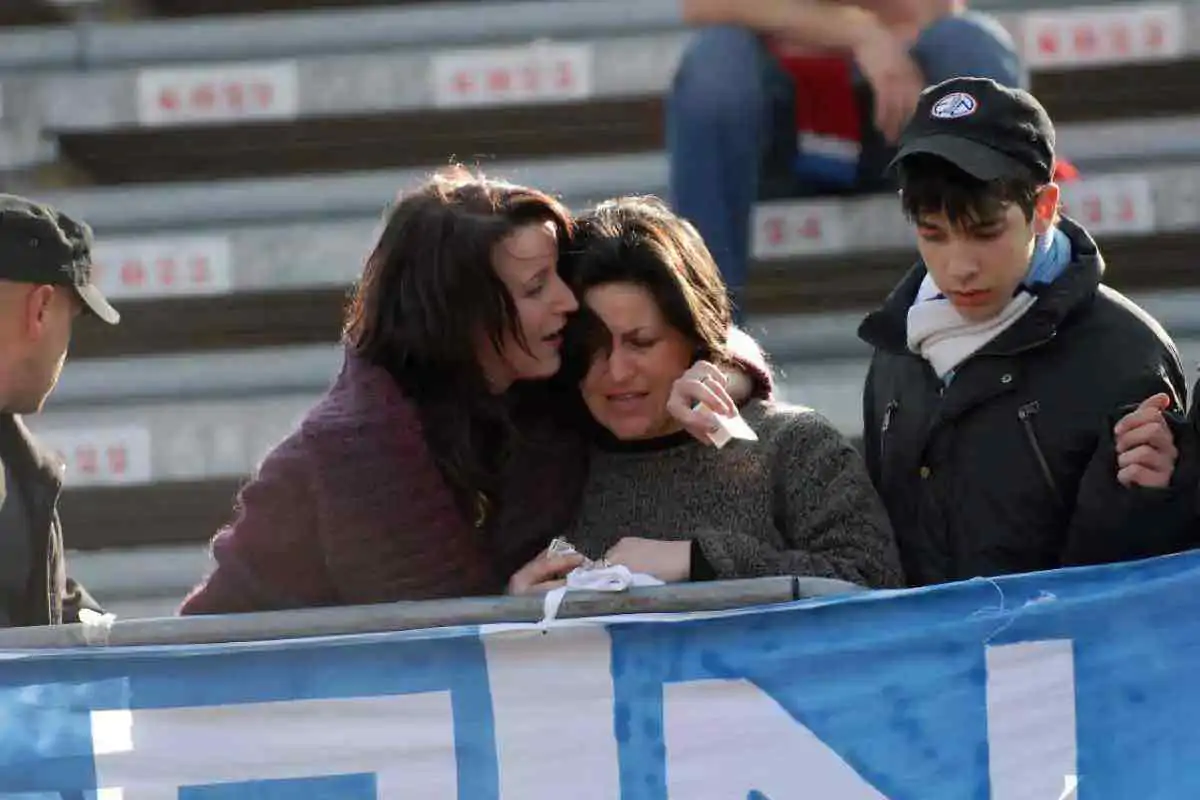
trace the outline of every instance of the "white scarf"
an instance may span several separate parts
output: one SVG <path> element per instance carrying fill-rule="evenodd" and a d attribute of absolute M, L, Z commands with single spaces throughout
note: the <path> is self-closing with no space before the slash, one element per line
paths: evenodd
<path fill-rule="evenodd" d="M 927 273 L 907 314 L 907 343 L 910 350 L 919 354 L 930 363 L 938 377 L 943 380 L 962 363 L 986 344 L 1012 325 L 1032 307 L 1036 300 L 1035 296 L 1022 287 L 1011 301 L 995 317 L 976 323 L 964 318 L 942 294 L 931 278 Z"/>

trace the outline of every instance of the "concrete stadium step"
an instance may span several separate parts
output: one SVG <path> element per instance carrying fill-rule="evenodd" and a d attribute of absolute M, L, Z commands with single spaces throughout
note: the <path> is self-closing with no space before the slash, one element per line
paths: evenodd
<path fill-rule="evenodd" d="M 71 361 L 47 403 L 45 413 L 52 415 L 67 412 L 88 414 L 98 408 L 177 403 L 184 397 L 193 402 L 239 402 L 257 397 L 317 396 L 329 386 L 342 364 L 343 350 L 339 344 L 295 345 L 256 349 L 216 349 L 197 353 L 79 360 Z"/>
<path fill-rule="evenodd" d="M 170 298 L 152 301 L 134 301 L 120 304 L 123 324 L 111 328 L 91 319 L 82 320 L 72 342 L 72 357 L 80 359 L 125 355 L 188 352 L 218 348 L 268 348 L 299 344 L 335 343 L 339 340 L 347 292 L 345 288 L 327 288 L 272 292 L 235 293 L 216 299 L 209 297 Z"/>
<path fill-rule="evenodd" d="M 91 182 L 105 184 L 417 166 L 453 158 L 521 158 L 627 152 L 659 148 L 664 140 L 660 95 L 608 96 L 598 91 L 590 100 L 527 106 L 461 109 L 379 110 L 306 115 L 280 122 L 261 122 L 167 129 L 130 127 L 89 130 L 54 128 L 60 155 Z M 1139 121 L 1200 111 L 1200 83 L 1194 80 L 1200 61 L 1188 61 L 1110 68 L 1077 73 L 1041 73 L 1034 76 L 1033 88 L 1059 123 L 1102 121 L 1115 115 Z M 638 91 L 629 80 L 624 90 Z M 628 63 L 627 59 L 613 59 L 610 63 Z"/>
<path fill-rule="evenodd" d="M 876 303 L 890 291 L 915 258 L 915 252 L 898 250 L 855 254 L 853 258 L 827 255 L 754 262 L 746 295 L 746 307 L 750 314 L 798 314 L 860 308 Z M 1100 240 L 1107 266 L 1106 283 L 1124 292 L 1150 291 L 1173 287 L 1184 289 L 1200 285 L 1196 254 L 1200 251 L 1200 231 L 1155 234 L 1150 236 L 1103 236 Z"/>
<path fill-rule="evenodd" d="M 210 227 L 215 224 L 256 225 L 327 219 L 374 219 L 397 192 L 418 182 L 445 160 L 438 158 L 409 169 L 348 171 L 319 175 L 308 174 L 257 179 L 231 179 L 220 181 L 183 181 L 145 186 L 68 188 L 39 194 L 90 220 L 100 233 L 120 233 L 160 229 Z M 1089 179 L 1117 168 L 1161 170 L 1176 167 L 1187 170 L 1200 162 L 1200 113 L 1154 119 L 1063 124 L 1056 127 L 1061 150 L 1071 157 Z M 665 192 L 667 180 L 666 155 L 658 150 L 644 150 L 625 153 L 527 160 L 482 159 L 477 162 L 485 171 L 546 188 L 572 199 L 599 199 L 595 193 Z"/>
<path fill-rule="evenodd" d="M 453 45 L 474 47 L 565 38 L 591 39 L 623 35 L 685 31 L 677 0 L 460 0 L 456 2 L 389 3 L 387 7 L 235 16 L 223 18 L 102 24 L 75 31 L 76 49 L 69 58 L 53 52 L 43 56 L 47 65 L 94 70 L 138 66 L 252 61 L 320 55 L 376 53 L 401 48 L 424 48 Z M 1049 0 L 989 0 L 971 7 L 992 11 L 1035 65 L 1072 69 L 1097 64 L 1168 60 L 1197 49 L 1196 34 L 1200 32 L 1200 10 L 1195 2 L 1142 3 L 1137 1 L 1116 3 Z M 0 37 L 0 70 L 24 64 L 19 54 L 12 54 L 6 37 Z M 123 0 L 80 0 L 83 4 Z"/>
<path fill-rule="evenodd" d="M 366 168 L 383 169 L 437 164 L 453 157 L 465 160 L 525 159 L 550 154 L 559 157 L 633 153 L 657 149 L 663 142 L 663 111 L 661 97 L 607 99 L 533 107 L 505 107 L 394 115 L 306 119 L 245 127 L 206 127 L 173 132 L 130 130 L 100 135 L 62 135 L 57 150 L 46 150 L 43 142 L 13 144 L 30 152 L 64 154 L 92 180 L 101 184 L 154 181 L 183 181 L 214 177 L 215 171 L 228 176 L 252 175 L 327 174 Z M 1194 115 L 1091 121 L 1059 124 L 1059 150 L 1085 169 L 1144 165 L 1147 159 L 1200 157 L 1200 116 Z M 222 153 L 219 167 L 214 168 L 212 153 Z"/>
<path fill-rule="evenodd" d="M 1167 165 L 1173 161 L 1184 164 L 1200 160 L 1200 114 L 1145 119 L 1113 120 L 1068 124 L 1056 126 L 1058 152 L 1081 169 L 1084 175 L 1116 171 L 1130 171 L 1156 164 Z"/>
<path fill-rule="evenodd" d="M 201 579 L 209 569 L 210 560 L 206 547 L 194 545 L 151 547 L 99 552 L 83 551 L 67 551 L 67 562 L 70 575 L 80 581 L 104 606 L 106 610 L 121 617 L 171 615 L 189 589 Z"/>
<path fill-rule="evenodd" d="M 479 33 L 473 40 L 463 37 L 463 6 L 441 5 L 409 9 L 132 25 L 91 26 L 69 61 L 92 72 L 5 79 L 6 102 L 33 115 L 60 144 L 62 157 L 94 181 L 110 183 L 419 164 L 451 157 L 546 155 L 650 147 L 662 140 L 659 103 L 687 37 L 674 3 L 606 4 L 558 1 L 473 5 L 468 28 Z M 1151 15 L 1163 44 L 1136 48 L 1120 56 L 1098 45 L 1072 61 L 1042 54 L 1035 58 L 1034 88 L 1059 122 L 1149 118 L 1200 111 L 1200 84 L 1190 79 L 1198 64 L 1192 55 L 1200 43 L 1200 6 L 1128 7 Z M 1016 14 L 1003 17 L 1026 49 L 1040 46 L 1046 15 Z M 22 38 L 0 48 L 0 64 L 37 62 L 39 51 Z M 1102 42 L 1113 22 L 1095 9 L 1084 12 L 1087 29 Z M 1068 14 L 1046 29 L 1062 36 L 1084 24 Z M 1126 36 L 1141 34 L 1136 21 L 1124 20 Z M 482 19 L 495 17 L 498 27 L 482 28 Z M 531 74 L 541 88 L 523 86 Z"/>
<path fill-rule="evenodd" d="M 38 196 L 90 222 L 100 236 L 146 235 L 159 232 L 194 233 L 204 230 L 270 228 L 276 247 L 291 234 L 300 233 L 317 223 L 367 225 L 369 231 L 398 192 L 424 181 L 437 164 L 414 169 L 366 171 L 328 175 L 189 182 L 143 186 L 74 188 L 42 193 Z M 626 191 L 662 191 L 666 184 L 666 162 L 660 151 L 617 155 L 521 161 L 491 161 L 481 164 L 484 172 L 555 192 L 567 202 L 592 202 Z M 345 239 L 335 235 L 333 248 L 342 248 Z M 364 241 L 364 249 L 355 254 L 355 260 L 366 254 Z M 323 239 L 334 231 L 321 229 Z"/>
<path fill-rule="evenodd" d="M 266 13 L 288 12 L 302 14 L 316 10 L 354 8 L 392 7 L 438 3 L 445 0 L 139 0 L 144 7 L 144 13 L 166 17 L 197 17 L 235 15 L 254 15 Z M 1079 4 L 1073 0 L 983 0 L 972 3 L 971 9 L 990 12 L 1010 12 L 1016 10 L 1033 10 L 1066 8 Z M 497 2 L 501 0 L 477 0 L 477 4 L 481 2 Z M 595 2 L 595 0 L 575 0 L 581 2 Z M 99 3 L 105 0 L 92 0 Z"/>
<path fill-rule="evenodd" d="M 520 107 L 298 119 L 289 122 L 162 131 L 139 129 L 109 133 L 63 134 L 58 137 L 59 154 L 91 183 L 103 185 L 239 177 L 329 173 L 353 170 L 413 167 L 456 159 L 465 161 L 615 154 L 654 149 L 662 146 L 662 108 L 658 98 L 611 99 L 577 103 L 563 103 L 542 107 Z"/>
<path fill-rule="evenodd" d="M 306 12 L 314 9 L 413 5 L 436 2 L 440 0 L 144 0 L 150 12 L 167 17 L 197 17 L 218 15 L 253 14 L 268 12 Z"/>
<path fill-rule="evenodd" d="M 58 152 L 88 183 L 113 184 L 333 172 L 364 169 L 414 167 L 451 159 L 518 159 L 635 152 L 664 146 L 662 97 L 645 95 L 636 97 L 600 97 L 586 101 L 529 106 L 413 111 L 350 115 L 301 117 L 290 121 L 196 127 L 170 130 L 135 128 L 89 132 L 63 131 L 57 135 Z M 1160 64 L 1095 70 L 1083 73 L 1041 73 L 1034 76 L 1033 88 L 1059 123 L 1108 123 L 1115 112 L 1130 124 L 1154 125 L 1158 118 L 1200 112 L 1200 83 L 1192 79 L 1200 69 L 1200 59 Z M 1091 152 L 1097 156 L 1121 157 L 1121 151 Z"/>
<path fill-rule="evenodd" d="M 244 15 L 205 19 L 155 20 L 31 31 L 23 36 L 0 34 L 0 71 L 34 69 L 103 71 L 180 65 L 225 64 L 338 55 L 374 55 L 405 50 L 425 50 L 435 47 L 478 47 L 562 39 L 594 38 L 681 30 L 682 26 L 677 0 L 610 0 L 601 4 L 588 0 L 460 0 L 456 2 L 389 3 L 382 7 L 309 12 Z M 63 33 L 69 34 L 75 46 L 69 52 L 50 48 L 34 63 L 30 50 L 43 50 Z"/>
<path fill-rule="evenodd" d="M 498 52 L 391 49 L 386 53 L 320 57 L 252 66 L 235 76 L 219 65 L 182 76 L 172 71 L 127 70 L 5 81 L 5 94 L 17 108 L 24 106 L 58 144 L 60 156 L 94 183 L 115 183 L 415 166 L 455 159 L 514 158 L 639 151 L 662 146 L 661 98 L 685 38 L 680 32 L 575 42 L 538 43 Z M 235 86 L 244 103 L 251 103 L 256 91 L 269 92 L 269 107 L 235 118 L 157 109 L 162 94 L 197 82 L 209 86 Z M 514 82 L 530 74 L 547 87 L 540 95 L 513 88 L 516 101 L 474 96 L 457 81 L 488 81 L 479 59 L 522 62 L 509 67 Z"/>
<path fill-rule="evenodd" d="M 33 426 L 41 440 L 65 460 L 70 488 L 61 498 L 60 511 L 69 530 L 67 547 L 81 549 L 203 541 L 231 516 L 233 498 L 240 483 L 269 449 L 285 436 L 320 394 L 320 389 L 300 394 L 268 395 L 238 399 L 181 401 L 62 410 L 36 419 Z"/>
<path fill-rule="evenodd" d="M 0 5 L 0 27 L 62 24 L 70 18 L 69 8 L 72 4 L 68 2 L 56 2 L 52 0 L 5 0 Z"/>
<path fill-rule="evenodd" d="M 239 292 L 219 297 L 176 297 L 118 303 L 124 321 L 115 329 L 84 319 L 72 344 L 73 359 L 193 352 L 218 348 L 267 348 L 298 344 L 333 344 L 338 342 L 347 289 L 341 285 L 272 292 Z M 885 297 L 915 258 L 914 250 L 898 249 L 796 257 L 752 263 L 745 306 L 749 314 L 797 314 L 865 308 Z M 1200 230 L 1138 236 L 1108 236 L 1100 238 L 1109 268 L 1107 283 L 1123 291 L 1145 291 L 1170 287 L 1193 288 L 1200 284 L 1195 255 L 1200 251 Z"/>
<path fill-rule="evenodd" d="M 148 484 L 115 488 L 87 488 L 67 491 L 61 496 L 59 508 L 64 527 L 65 546 L 70 549 L 97 550 L 117 548 L 189 544 L 202 545 L 233 517 L 234 498 L 244 479 L 226 478 L 197 481 Z"/>
<path fill-rule="evenodd" d="M 123 325 L 102 331 L 84 321 L 73 346 L 76 358 L 336 342 L 347 292 L 372 244 L 378 222 L 375 213 L 395 190 L 418 181 L 423 171 L 327 178 L 93 190 L 46 196 L 49 201 L 92 222 L 98 233 L 98 282 L 124 311 Z M 893 195 L 761 204 L 754 213 L 754 262 L 746 301 L 750 313 L 807 313 L 821 310 L 863 308 L 883 297 L 915 257 L 911 229 L 905 224 Z M 1193 255 L 1200 246 L 1200 163 L 1096 175 L 1063 188 L 1067 209 L 1099 237 L 1109 263 L 1108 281 L 1122 289 L 1200 286 Z M 620 192 L 662 192 L 666 175 L 661 155 L 646 155 L 497 166 L 493 173 L 559 191 L 576 210 Z M 337 209 L 345 218 L 327 218 L 326 209 Z"/>

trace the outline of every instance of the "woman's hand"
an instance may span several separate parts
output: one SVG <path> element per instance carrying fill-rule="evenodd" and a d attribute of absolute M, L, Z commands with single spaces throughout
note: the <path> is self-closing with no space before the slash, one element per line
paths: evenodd
<path fill-rule="evenodd" d="M 551 555 L 545 551 L 514 574 L 508 582 L 507 593 L 511 595 L 541 594 L 564 585 L 567 574 L 584 562 L 584 557 L 577 553 L 561 555 Z"/>
<path fill-rule="evenodd" d="M 696 361 L 674 384 L 666 407 L 669 414 L 675 419 L 694 437 L 703 443 L 712 445 L 709 434 L 719 429 L 717 414 L 728 417 L 737 416 L 737 407 L 728 391 L 728 377 L 718 366 L 706 361 Z"/>
<path fill-rule="evenodd" d="M 1174 436 L 1163 414 L 1172 407 L 1172 399 L 1166 393 L 1159 393 L 1145 400 L 1132 412 L 1123 417 L 1115 428 L 1117 459 L 1117 480 L 1123 487 L 1137 486 L 1149 488 L 1167 488 L 1170 484 L 1179 456 Z"/>
<path fill-rule="evenodd" d="M 610 563 L 623 565 L 632 572 L 652 575 L 667 583 L 688 581 L 691 570 L 691 540 L 673 541 L 652 540 L 638 537 L 624 537 L 606 553 L 605 560 Z"/>

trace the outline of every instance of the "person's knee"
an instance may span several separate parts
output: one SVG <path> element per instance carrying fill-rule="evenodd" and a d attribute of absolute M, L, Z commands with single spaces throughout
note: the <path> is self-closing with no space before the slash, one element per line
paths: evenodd
<path fill-rule="evenodd" d="M 674 113 L 685 117 L 691 122 L 748 121 L 758 115 L 764 101 L 764 81 L 763 45 L 756 34 L 744 28 L 728 26 L 716 26 L 701 29 L 695 33 L 685 49 L 672 86 L 670 101 Z"/>
<path fill-rule="evenodd" d="M 1011 36 L 1001 24 L 990 16 L 970 12 L 941 18 L 922 31 L 914 48 L 914 54 L 929 83 L 933 84 L 956 77 L 979 77 L 990 78 L 1005 86 L 1027 88 L 1028 81 L 1027 74 Z"/>

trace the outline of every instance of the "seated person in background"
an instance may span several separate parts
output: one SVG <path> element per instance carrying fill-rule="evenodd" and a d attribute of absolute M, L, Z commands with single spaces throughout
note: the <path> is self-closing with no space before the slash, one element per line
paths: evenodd
<path fill-rule="evenodd" d="M 727 293 L 714 261 L 694 228 L 652 199 L 626 198 L 608 202 L 581 219 L 566 272 L 582 307 L 569 329 L 563 376 L 577 381 L 583 405 L 594 421 L 589 476 L 577 519 L 563 536 L 581 552 L 669 582 L 788 575 L 834 578 L 876 588 L 902 584 L 897 551 L 886 515 L 858 454 L 830 423 L 809 409 L 754 399 L 741 408 L 744 419 L 757 434 L 758 442 L 734 441 L 719 449 L 695 441 L 666 411 L 672 386 L 696 359 L 728 365 L 727 338 L 731 313 Z M 550 583 L 531 586 L 523 571 L 509 584 L 512 592 L 549 589 Z"/>
<path fill-rule="evenodd" d="M 789 197 L 884 189 L 884 174 L 898 135 L 915 108 L 921 88 L 957 76 L 986 76 L 1008 86 L 1024 86 L 1027 80 L 1010 36 L 994 19 L 965 11 L 956 0 L 859 0 L 855 3 L 826 0 L 682 0 L 687 22 L 700 26 L 682 56 L 667 103 L 667 139 L 670 161 L 670 202 L 675 211 L 695 224 L 715 257 L 736 300 L 744 286 L 751 243 L 750 223 L 753 204 L 762 197 Z"/>

